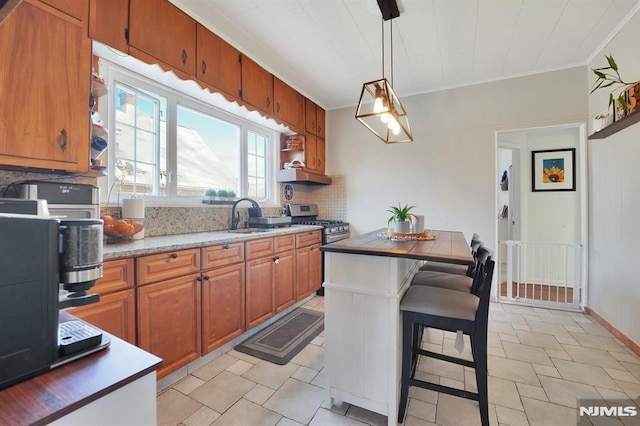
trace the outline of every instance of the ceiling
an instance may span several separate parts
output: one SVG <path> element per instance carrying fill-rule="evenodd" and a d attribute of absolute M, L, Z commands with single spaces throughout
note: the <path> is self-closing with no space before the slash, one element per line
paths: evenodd
<path fill-rule="evenodd" d="M 401 16 L 386 23 L 386 76 L 390 79 L 390 22 L 393 26 L 393 86 L 400 97 L 554 70 L 586 65 L 611 37 L 640 7 L 640 0 L 398 0 Z M 363 83 L 382 77 L 382 18 L 375 0 L 170 0 L 175 4 L 271 72 L 327 110 L 356 105 Z"/>

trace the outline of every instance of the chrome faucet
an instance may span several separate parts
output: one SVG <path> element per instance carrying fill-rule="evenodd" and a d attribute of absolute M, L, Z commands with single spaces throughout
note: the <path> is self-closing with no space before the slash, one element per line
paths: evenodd
<path fill-rule="evenodd" d="M 261 217 L 261 210 L 259 204 L 254 200 L 250 198 L 239 198 L 232 206 L 231 219 L 231 230 L 236 230 L 238 225 L 240 221 L 240 214 L 238 211 L 236 214 L 236 208 L 238 204 L 242 201 L 249 201 L 252 205 L 252 209 L 255 214 L 250 214 L 250 216 L 258 215 L 256 217 Z"/>

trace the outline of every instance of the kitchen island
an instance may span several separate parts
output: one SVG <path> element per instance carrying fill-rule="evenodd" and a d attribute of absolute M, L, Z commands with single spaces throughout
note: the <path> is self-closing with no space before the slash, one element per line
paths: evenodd
<path fill-rule="evenodd" d="M 436 240 L 395 242 L 377 237 L 379 230 L 320 247 L 325 253 L 325 355 L 326 387 L 325 406 L 330 407 L 336 399 L 388 416 L 388 425 L 395 425 L 397 417 L 401 364 L 401 320 L 399 310 L 399 302 L 423 260 L 469 265 L 474 262 L 469 246 L 461 232 L 443 231 L 428 231 L 436 236 Z"/>

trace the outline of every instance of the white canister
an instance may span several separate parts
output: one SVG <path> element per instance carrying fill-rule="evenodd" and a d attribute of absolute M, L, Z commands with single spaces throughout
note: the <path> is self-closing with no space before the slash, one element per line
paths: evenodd
<path fill-rule="evenodd" d="M 127 199 L 122 199 L 122 218 L 141 219 L 145 219 L 145 207 L 144 198 L 131 198 Z M 145 230 L 143 229 L 137 233 L 133 235 L 133 239 L 143 239 Z"/>
<path fill-rule="evenodd" d="M 423 233 L 425 229 L 424 215 L 414 215 L 412 223 L 412 232 L 415 233 Z"/>

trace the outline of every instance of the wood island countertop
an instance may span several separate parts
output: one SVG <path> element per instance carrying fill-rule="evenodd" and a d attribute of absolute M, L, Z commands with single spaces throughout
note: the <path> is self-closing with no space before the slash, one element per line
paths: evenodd
<path fill-rule="evenodd" d="M 110 345 L 106 348 L 56 368 L 48 372 L 16 384 L 0 391 L 0 425 L 43 425 L 48 424 L 89 404 L 156 370 L 161 365 L 161 359 L 130 344 L 116 337 L 104 332 L 110 339 Z M 61 321 L 73 318 L 68 314 L 61 311 Z"/>
<path fill-rule="evenodd" d="M 396 242 L 377 237 L 377 234 L 386 229 L 381 229 L 322 246 L 321 251 L 329 253 L 341 253 L 404 258 L 422 260 L 445 262 L 466 265 L 471 265 L 474 261 L 468 244 L 462 232 L 434 230 L 430 230 L 429 234 L 435 235 L 437 239 L 426 241 L 410 241 Z"/>

